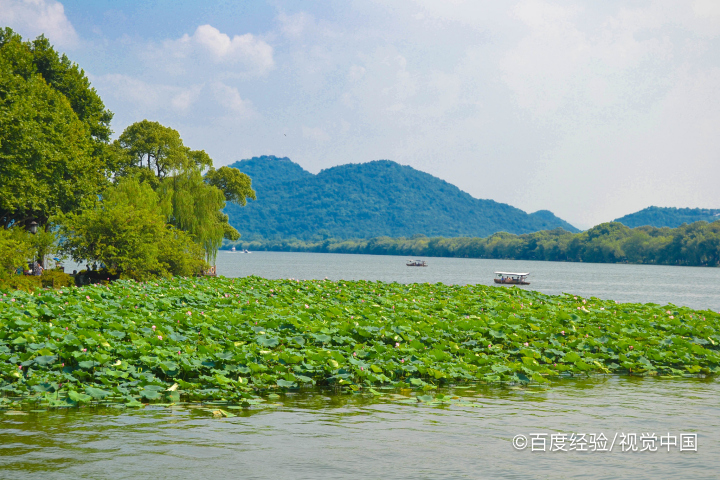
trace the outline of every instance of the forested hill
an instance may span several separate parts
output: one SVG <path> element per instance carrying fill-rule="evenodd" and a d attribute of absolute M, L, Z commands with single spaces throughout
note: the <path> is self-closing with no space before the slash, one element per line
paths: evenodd
<path fill-rule="evenodd" d="M 315 176 L 286 158 L 263 156 L 237 162 L 231 166 L 252 177 L 252 186 L 257 193 L 257 201 L 248 202 L 245 208 L 230 204 L 224 209 L 230 218 L 230 224 L 238 228 L 246 240 L 257 238 L 281 238 L 316 239 L 322 237 L 343 239 L 385 236 L 399 237 L 420 234 L 431 236 L 487 236 L 500 231 L 521 234 L 560 227 L 571 232 L 578 232 L 576 228 L 546 210 L 529 214 L 517 208 L 490 200 L 477 199 L 446 182 L 429 174 L 386 160 L 381 160 L 360 164 L 347 164 L 323 170 Z"/>
<path fill-rule="evenodd" d="M 622 217 L 614 220 L 631 228 L 642 226 L 651 226 L 659 228 L 665 227 L 676 228 L 684 224 L 691 224 L 698 221 L 706 221 L 711 223 L 720 219 L 720 209 L 680 208 L 671 208 L 651 206 L 642 210 Z"/>

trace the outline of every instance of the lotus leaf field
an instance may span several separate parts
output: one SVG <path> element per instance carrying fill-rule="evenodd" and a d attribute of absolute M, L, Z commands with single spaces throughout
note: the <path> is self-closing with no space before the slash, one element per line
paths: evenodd
<path fill-rule="evenodd" d="M 469 382 L 545 383 L 557 376 L 616 374 L 677 376 L 720 374 L 720 314 L 681 307 L 618 303 L 569 295 L 551 296 L 516 288 L 346 281 L 269 280 L 257 277 L 231 279 L 221 278 L 176 278 L 146 283 L 119 281 L 110 284 L 34 292 L 5 291 L 0 298 L 0 404 L 9 402 L 55 407 L 97 402 L 140 406 L 147 402 L 219 401 L 248 406 L 289 389 L 326 386 L 350 392 L 378 393 L 375 388 L 389 386 L 429 391 L 441 385 Z"/>

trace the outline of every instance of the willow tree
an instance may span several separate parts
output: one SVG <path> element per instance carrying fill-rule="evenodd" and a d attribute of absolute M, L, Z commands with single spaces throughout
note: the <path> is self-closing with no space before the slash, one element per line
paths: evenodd
<path fill-rule="evenodd" d="M 135 177 L 151 185 L 158 193 L 168 222 L 191 235 L 203 247 L 208 263 L 214 263 L 223 238 L 234 241 L 241 237 L 239 232 L 229 224 L 229 217 L 221 212 L 227 202 L 234 202 L 245 206 L 247 198 L 256 199 L 249 177 L 235 169 L 223 167 L 215 171 L 212 160 L 204 150 L 192 150 L 185 146 L 178 132 L 157 122 L 143 120 L 128 127 L 114 144 L 121 157 L 118 175 Z"/>

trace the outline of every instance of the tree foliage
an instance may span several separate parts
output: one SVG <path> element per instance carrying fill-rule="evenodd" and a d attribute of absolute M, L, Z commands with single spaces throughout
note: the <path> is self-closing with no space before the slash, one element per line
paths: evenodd
<path fill-rule="evenodd" d="M 109 125 L 112 115 L 105 107 L 82 70 L 64 55 L 60 56 L 43 36 L 32 42 L 23 42 L 20 36 L 7 28 L 0 31 L 0 146 L 0 226 L 25 225 L 34 220 L 44 226 L 53 214 L 77 210 L 103 188 L 109 173 L 107 142 L 110 134 Z"/>
<path fill-rule="evenodd" d="M 116 142 L 127 154 L 127 164 L 121 166 L 132 171 L 132 167 L 145 167 L 153 171 L 159 180 L 178 173 L 194 170 L 201 171 L 212 165 L 212 159 L 203 151 L 193 151 L 184 145 L 178 132 L 157 122 L 143 120 L 127 127 Z"/>
<path fill-rule="evenodd" d="M 196 273 L 204 264 L 201 252 L 212 262 L 223 239 L 237 240 L 239 235 L 222 212 L 227 201 L 245 205 L 246 197 L 255 198 L 249 177 L 226 168 L 214 171 L 210 156 L 203 150 L 192 150 L 185 146 L 177 130 L 146 120 L 130 125 L 114 143 L 109 143 L 112 114 L 107 110 L 83 71 L 63 54 L 59 54 L 45 37 L 26 42 L 9 28 L 0 31 L 0 223 L 4 235 L 0 261 L 6 270 L 29 256 L 43 255 L 51 250 L 55 235 L 49 229 L 52 220 L 61 226 L 63 250 L 77 260 L 100 262 L 128 277 L 141 278 L 157 275 Z M 19 235 L 17 227 L 26 227 L 33 221 L 39 222 L 41 229 L 32 239 L 32 252 L 21 248 L 10 241 Z"/>
<path fill-rule="evenodd" d="M 190 275 L 197 273 L 204 266 L 202 250 L 186 233 L 167 224 L 157 194 L 150 186 L 132 178 L 124 178 L 104 192 L 102 200 L 93 208 L 65 215 L 58 219 L 61 225 L 61 249 L 76 261 L 81 262 L 101 263 L 124 278 L 145 279 L 155 276 Z"/>
<path fill-rule="evenodd" d="M 35 248 L 31 234 L 19 227 L 13 227 L 9 228 L 0 228 L 0 279 L 8 277 L 13 271 L 19 267 L 25 268 L 29 259 L 35 254 Z"/>
<path fill-rule="evenodd" d="M 631 228 L 643 226 L 664 227 L 676 228 L 685 223 L 690 224 L 699 221 L 713 222 L 720 219 L 720 209 L 682 208 L 650 206 L 644 209 L 614 220 Z"/>
<path fill-rule="evenodd" d="M 709 223 L 702 221 L 672 229 L 668 228 L 640 227 L 631 229 L 617 222 L 601 224 L 587 231 L 575 234 L 560 229 L 517 235 L 500 232 L 485 238 L 462 237 L 452 238 L 415 236 L 411 238 L 379 237 L 353 240 L 329 239 L 307 242 L 295 239 L 245 241 L 237 243 L 240 247 L 252 250 L 299 251 L 393 255 L 513 259 L 526 260 L 567 261 L 602 263 L 628 263 L 696 266 L 720 266 L 720 221 Z"/>
<path fill-rule="evenodd" d="M 247 197 L 255 199 L 249 176 L 223 166 L 215 171 L 212 160 L 204 150 L 192 150 L 185 146 L 178 132 L 157 122 L 143 120 L 128 127 L 117 140 L 116 146 L 124 157 L 124 162 L 119 174 L 123 176 L 131 176 L 151 186 L 157 191 L 168 221 L 177 228 L 188 233 L 203 247 L 208 261 L 214 263 L 216 254 L 224 239 L 236 240 L 241 236 L 228 222 L 228 216 L 221 211 L 229 201 L 244 205 Z"/>
<path fill-rule="evenodd" d="M 245 206 L 247 197 L 256 200 L 256 195 L 251 185 L 252 181 L 247 175 L 234 168 L 223 166 L 218 169 L 210 168 L 205 176 L 205 180 L 208 184 L 216 187 L 224 193 L 226 202 L 233 202 L 238 205 Z"/>

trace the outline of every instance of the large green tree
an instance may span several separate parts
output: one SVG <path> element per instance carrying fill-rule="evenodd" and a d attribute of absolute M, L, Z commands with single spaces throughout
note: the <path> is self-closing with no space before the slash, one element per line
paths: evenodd
<path fill-rule="evenodd" d="M 32 42 L 23 42 L 21 37 L 10 29 L 0 29 L 0 166 L 0 226 L 6 228 L 12 225 L 25 226 L 34 221 L 46 227 L 51 216 L 59 213 L 75 211 L 94 198 L 104 187 L 113 167 L 108 142 L 111 132 L 109 126 L 112 115 L 105 107 L 82 70 L 64 55 L 59 55 L 43 36 Z"/>
<path fill-rule="evenodd" d="M 61 225 L 61 249 L 78 262 L 96 262 L 104 264 L 111 271 L 123 277 L 142 280 L 156 276 L 179 275 L 194 275 L 205 265 L 202 248 L 186 233 L 166 223 L 158 194 L 146 183 L 142 183 L 134 178 L 123 178 L 115 185 L 108 188 L 94 207 L 62 216 L 59 220 Z"/>
<path fill-rule="evenodd" d="M 121 177 L 127 176 L 136 178 L 152 186 L 158 193 L 168 221 L 177 228 L 187 232 L 203 247 L 208 261 L 213 263 L 223 239 L 236 240 L 241 236 L 228 222 L 228 218 L 222 211 L 228 201 L 245 205 L 247 198 L 256 199 L 249 176 L 224 166 L 215 171 L 211 157 L 203 150 L 192 150 L 184 144 L 178 132 L 157 122 L 144 120 L 128 126 L 114 144 L 121 160 L 118 172 Z"/>

